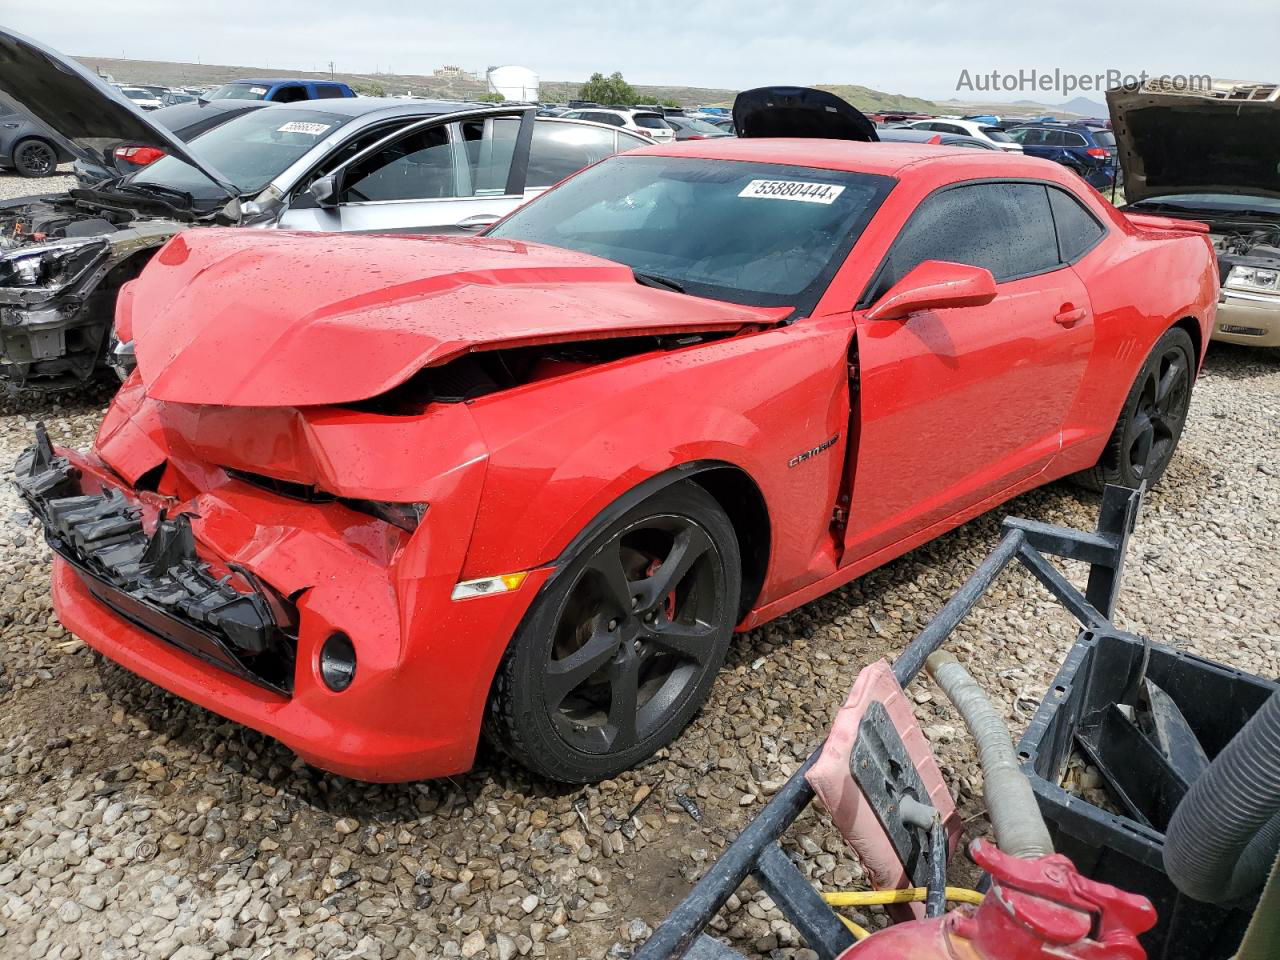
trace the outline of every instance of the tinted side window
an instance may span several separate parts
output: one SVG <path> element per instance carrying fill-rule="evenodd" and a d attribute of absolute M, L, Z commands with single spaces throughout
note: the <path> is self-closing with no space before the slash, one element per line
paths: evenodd
<path fill-rule="evenodd" d="M 271 96 L 272 101 L 281 103 L 298 102 L 309 99 L 306 88 L 300 85 L 292 85 L 278 88 Z"/>
<path fill-rule="evenodd" d="M 400 139 L 349 167 L 346 172 L 341 202 L 358 202 L 444 198 L 455 196 L 452 151 L 444 126 L 434 126 L 416 132 Z"/>
<path fill-rule="evenodd" d="M 1061 259 L 1065 262 L 1073 261 L 1099 239 L 1105 231 L 1078 200 L 1061 190 L 1051 188 L 1047 191 L 1057 232 Z"/>
<path fill-rule="evenodd" d="M 315 90 L 317 99 L 340 98 L 345 98 L 343 91 L 338 86 L 316 85 Z"/>
<path fill-rule="evenodd" d="M 551 186 L 575 172 L 614 153 L 616 134 L 610 130 L 569 123 L 535 122 L 531 146 L 526 183 L 528 187 L 542 187 Z"/>
<path fill-rule="evenodd" d="M 1027 131 L 1017 140 L 1024 145 L 1045 145 L 1048 141 L 1045 139 L 1050 132 L 1043 129 L 1032 129 Z"/>
<path fill-rule="evenodd" d="M 1045 130 L 1043 143 L 1052 146 L 1067 146 L 1069 142 L 1066 133 L 1060 130 Z"/>
<path fill-rule="evenodd" d="M 1017 183 L 991 183 L 955 187 L 930 196 L 922 203 L 895 243 L 875 295 L 880 296 L 921 262 L 932 260 L 955 262 L 989 269 L 998 282 L 1057 268 L 1059 264 L 1057 244 L 1044 185 Z"/>
<path fill-rule="evenodd" d="M 499 117 L 463 122 L 460 126 L 472 177 L 472 196 L 500 196 L 505 194 L 520 125 L 519 118 Z"/>
<path fill-rule="evenodd" d="M 1087 146 L 1087 141 L 1082 135 L 1067 131 L 1062 134 L 1064 138 L 1065 145 L 1069 147 L 1083 147 Z"/>

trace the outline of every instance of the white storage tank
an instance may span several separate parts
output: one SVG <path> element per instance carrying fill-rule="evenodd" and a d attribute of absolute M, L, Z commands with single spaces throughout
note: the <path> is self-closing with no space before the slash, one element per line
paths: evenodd
<path fill-rule="evenodd" d="M 539 77 L 534 71 L 522 66 L 507 65 L 507 66 L 491 67 L 487 72 L 488 91 L 500 94 L 508 101 L 523 101 L 536 102 L 539 98 Z"/>

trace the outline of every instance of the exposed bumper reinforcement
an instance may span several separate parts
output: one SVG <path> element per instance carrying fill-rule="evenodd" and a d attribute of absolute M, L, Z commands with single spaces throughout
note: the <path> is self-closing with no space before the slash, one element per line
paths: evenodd
<path fill-rule="evenodd" d="M 77 467 L 54 452 L 43 424 L 37 424 L 35 444 L 20 455 L 14 467 L 15 482 L 25 501 L 44 525 L 46 538 L 52 549 L 70 563 L 92 594 L 122 617 L 191 654 L 262 687 L 288 695 L 292 688 L 295 639 L 273 611 L 287 614 L 287 605 L 246 569 L 233 568 L 250 589 L 241 591 L 232 584 L 233 574 L 215 578 L 208 564 L 198 556 L 189 517 L 182 513 L 170 519 L 162 515 L 150 536 L 144 531 L 141 508 L 117 488 L 95 493 L 83 492 Z"/>

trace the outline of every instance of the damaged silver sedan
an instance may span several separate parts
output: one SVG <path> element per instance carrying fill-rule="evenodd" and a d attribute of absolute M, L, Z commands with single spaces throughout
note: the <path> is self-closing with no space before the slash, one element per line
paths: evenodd
<path fill-rule="evenodd" d="M 611 154 L 648 144 L 643 138 L 598 123 L 535 117 L 533 106 L 487 106 L 468 102 L 353 98 L 270 105 L 238 116 L 184 143 L 73 60 L 15 33 L 0 30 L 0 94 L 51 129 L 74 156 L 100 168 L 122 141 L 164 154 L 134 174 L 110 177 L 62 195 L 32 196 L 0 205 L 0 380 L 22 388 L 48 389 L 74 385 L 110 365 L 123 374 L 132 368 L 131 344 L 110 342 L 117 293 L 177 231 L 204 225 L 352 232 L 476 233 L 568 175 Z"/>

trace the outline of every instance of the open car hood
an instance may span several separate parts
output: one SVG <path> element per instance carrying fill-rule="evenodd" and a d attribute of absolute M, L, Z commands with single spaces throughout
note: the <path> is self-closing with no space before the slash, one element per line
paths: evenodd
<path fill-rule="evenodd" d="M 145 113 L 77 62 L 41 44 L 12 31 L 0 27 L 0 96 L 53 132 L 75 156 L 99 168 L 104 163 L 104 150 L 121 141 L 158 148 L 194 167 L 230 193 L 236 192 L 223 177 L 191 153 L 186 145 L 171 132 L 148 118 Z"/>
<path fill-rule="evenodd" d="M 552 247 L 488 238 L 295 234 L 212 228 L 179 234 L 156 255 L 120 298 L 119 320 L 130 325 L 140 374 L 151 397 L 169 402 L 248 407 L 324 405 L 355 402 L 384 394 L 423 368 L 473 350 L 666 333 L 710 332 L 780 322 L 791 309 L 746 307 L 640 286 L 628 266 Z"/>
<path fill-rule="evenodd" d="M 1158 196 L 1201 193 L 1225 193 L 1280 198 L 1280 101 L 1246 100 L 1210 95 L 1117 89 L 1106 92 L 1127 201 L 1135 202 Z"/>
<path fill-rule="evenodd" d="M 810 88 L 777 86 L 757 88 L 739 93 L 735 99 L 732 114 L 738 137 L 770 137 L 840 139 L 870 142 L 879 140 L 874 123 L 848 102 L 828 92 Z"/>

